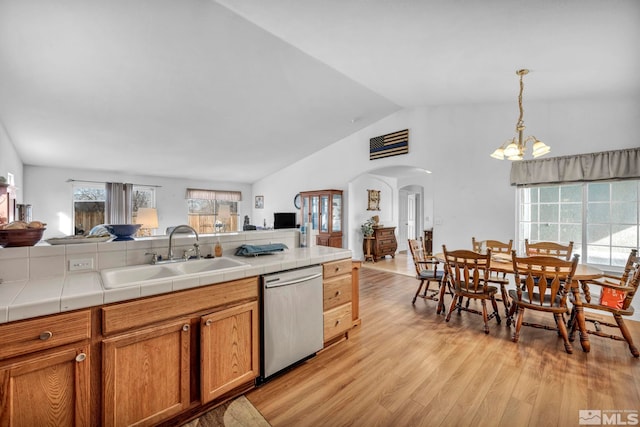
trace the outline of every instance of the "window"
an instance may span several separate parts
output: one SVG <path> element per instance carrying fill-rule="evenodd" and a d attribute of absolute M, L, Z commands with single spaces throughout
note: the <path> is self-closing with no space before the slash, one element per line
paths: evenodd
<path fill-rule="evenodd" d="M 533 187 L 519 189 L 519 212 L 518 225 L 520 250 L 523 246 L 525 237 L 531 241 L 545 241 L 574 242 L 574 253 L 580 254 L 581 262 L 606 266 L 623 267 L 627 259 L 630 249 L 638 247 L 640 240 L 640 180 L 627 180 L 623 181 L 604 181 Z"/>
<path fill-rule="evenodd" d="M 95 226 L 104 223 L 105 211 L 106 191 L 104 185 L 100 184 L 83 183 L 73 184 L 73 201 L 74 233 L 76 235 L 86 234 Z"/>
<path fill-rule="evenodd" d="M 78 182 L 73 184 L 73 202 L 74 234 L 86 234 L 90 232 L 93 227 L 105 223 L 106 189 L 104 183 Z M 143 207 L 155 207 L 155 187 L 149 186 L 145 186 L 133 185 L 132 198 L 132 221 L 134 224 L 138 208 Z"/>
<path fill-rule="evenodd" d="M 241 199 L 241 193 L 234 191 L 204 190 L 195 189 L 187 189 L 188 219 L 188 224 L 200 233 L 216 233 L 233 232 L 238 230 L 238 203 Z"/>
<path fill-rule="evenodd" d="M 132 202 L 133 222 L 136 223 L 135 219 L 139 208 L 156 208 L 155 195 L 155 187 L 145 186 L 138 186 L 134 185 L 132 195 Z"/>

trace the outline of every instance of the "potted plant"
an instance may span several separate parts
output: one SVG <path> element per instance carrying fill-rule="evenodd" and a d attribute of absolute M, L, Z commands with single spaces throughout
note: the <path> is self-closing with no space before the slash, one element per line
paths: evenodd
<path fill-rule="evenodd" d="M 374 222 L 372 218 L 371 218 L 367 220 L 361 225 L 361 230 L 363 234 L 364 237 L 371 237 L 373 234 L 374 228 L 373 230 Z"/>

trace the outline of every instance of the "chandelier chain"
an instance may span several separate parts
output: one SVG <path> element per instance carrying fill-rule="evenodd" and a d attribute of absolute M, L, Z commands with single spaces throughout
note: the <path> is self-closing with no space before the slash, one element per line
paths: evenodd
<path fill-rule="evenodd" d="M 517 123 L 516 127 L 516 131 L 524 130 L 523 113 L 523 105 L 522 101 L 524 85 L 523 80 L 523 73 L 519 73 L 520 81 L 520 90 L 518 98 L 519 114 L 518 122 Z"/>

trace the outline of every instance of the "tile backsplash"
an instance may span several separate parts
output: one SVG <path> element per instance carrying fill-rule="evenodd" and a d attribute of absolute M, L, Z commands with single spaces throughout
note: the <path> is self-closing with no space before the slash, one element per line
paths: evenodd
<path fill-rule="evenodd" d="M 0 283 L 5 283 L 28 280 L 44 279 L 51 277 L 84 273 L 91 271 L 151 263 L 151 252 L 167 258 L 169 242 L 168 236 L 159 236 L 130 241 L 57 245 L 53 245 L 43 242 L 31 247 L 0 248 Z M 255 231 L 232 233 L 221 235 L 201 235 L 199 239 L 200 251 L 202 256 L 214 253 L 214 245 L 219 241 L 223 249 L 223 255 L 233 255 L 237 247 L 243 244 L 256 244 L 283 243 L 292 249 L 299 246 L 299 230 L 274 230 L 272 231 Z M 174 257 L 180 257 L 186 251 L 193 248 L 195 237 L 191 235 L 174 236 L 173 247 Z M 83 268 L 70 272 L 71 263 L 82 264 Z"/>

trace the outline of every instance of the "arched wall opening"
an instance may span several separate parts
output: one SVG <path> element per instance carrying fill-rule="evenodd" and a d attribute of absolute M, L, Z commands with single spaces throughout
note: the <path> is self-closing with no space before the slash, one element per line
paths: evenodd
<path fill-rule="evenodd" d="M 386 227 L 396 227 L 395 233 L 398 244 L 398 251 L 406 251 L 409 233 L 416 237 L 421 236 L 424 229 L 433 227 L 433 199 L 434 193 L 432 172 L 413 166 L 399 165 L 372 169 L 356 176 L 348 182 L 348 192 L 345 197 L 348 208 L 344 213 L 344 233 L 347 243 L 346 247 L 351 250 L 354 259 L 364 260 L 363 241 L 361 225 L 368 219 L 375 215 L 379 217 L 379 223 Z M 369 210 L 368 190 L 380 191 L 379 210 Z"/>

